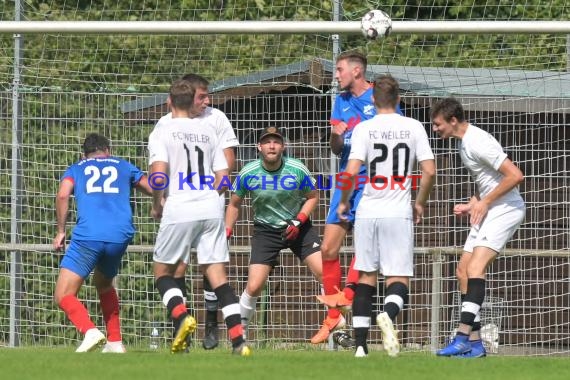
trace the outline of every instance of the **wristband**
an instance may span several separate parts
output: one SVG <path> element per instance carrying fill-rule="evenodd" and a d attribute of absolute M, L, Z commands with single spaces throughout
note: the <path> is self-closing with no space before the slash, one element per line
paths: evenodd
<path fill-rule="evenodd" d="M 305 224 L 309 219 L 309 218 L 305 213 L 299 212 L 295 218 L 301 222 L 301 224 Z"/>

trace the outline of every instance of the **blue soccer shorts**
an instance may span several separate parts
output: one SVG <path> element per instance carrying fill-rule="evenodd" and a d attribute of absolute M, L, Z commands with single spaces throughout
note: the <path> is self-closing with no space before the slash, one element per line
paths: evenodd
<path fill-rule="evenodd" d="M 98 241 L 76 240 L 72 239 L 68 248 L 61 262 L 60 267 L 70 270 L 85 279 L 96 267 L 107 278 L 112 278 L 116 276 L 121 263 L 122 258 L 127 248 L 130 241 L 122 243 L 115 243 Z"/>
<path fill-rule="evenodd" d="M 337 209 L 340 202 L 342 191 L 338 189 L 336 189 L 333 194 L 330 205 L 329 212 L 326 219 L 326 224 L 340 224 L 341 222 L 337 214 Z M 348 218 L 348 222 L 352 225 L 354 225 L 356 210 L 363 193 L 363 189 L 356 189 L 353 193 L 349 201 L 350 208 L 347 214 Z"/>

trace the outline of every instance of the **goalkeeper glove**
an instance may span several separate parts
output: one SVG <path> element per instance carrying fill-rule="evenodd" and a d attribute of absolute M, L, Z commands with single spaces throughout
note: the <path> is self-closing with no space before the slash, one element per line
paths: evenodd
<path fill-rule="evenodd" d="M 301 225 L 308 221 L 308 216 L 303 213 L 298 213 L 295 219 L 290 219 L 286 221 L 288 225 L 283 234 L 283 239 L 288 241 L 292 241 L 296 240 L 299 234 Z"/>

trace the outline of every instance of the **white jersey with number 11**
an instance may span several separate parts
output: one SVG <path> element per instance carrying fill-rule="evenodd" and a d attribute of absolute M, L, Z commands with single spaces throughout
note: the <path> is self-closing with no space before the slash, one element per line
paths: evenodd
<path fill-rule="evenodd" d="M 355 129 L 352 135 L 352 146 L 349 159 L 358 159 L 365 163 L 367 170 L 367 174 L 375 183 L 366 185 L 356 213 L 356 218 L 388 218 L 397 217 L 412 218 L 411 191 L 413 186 L 419 186 L 419 177 L 412 178 L 416 163 L 434 158 L 424 127 L 418 120 L 395 114 L 379 114 L 368 120 L 361 122 Z"/>
<path fill-rule="evenodd" d="M 224 154 L 213 129 L 205 125 L 200 119 L 174 118 L 154 130 L 149 137 L 149 164 L 159 161 L 168 163 L 168 195 L 164 208 L 161 224 L 167 224 L 199 220 L 219 218 L 223 217 L 219 204 L 219 197 L 218 192 L 212 189 L 215 172 L 220 170 L 227 169 L 227 163 Z"/>

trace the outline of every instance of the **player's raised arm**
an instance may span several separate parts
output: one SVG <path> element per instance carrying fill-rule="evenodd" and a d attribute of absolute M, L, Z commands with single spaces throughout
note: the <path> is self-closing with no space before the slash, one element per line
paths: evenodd
<path fill-rule="evenodd" d="M 73 180 L 69 178 L 65 178 L 61 181 L 56 198 L 56 209 L 57 231 L 56 235 L 53 241 L 53 248 L 57 251 L 64 249 L 66 233 L 66 224 L 69 206 L 69 200 L 73 192 L 74 186 Z"/>

